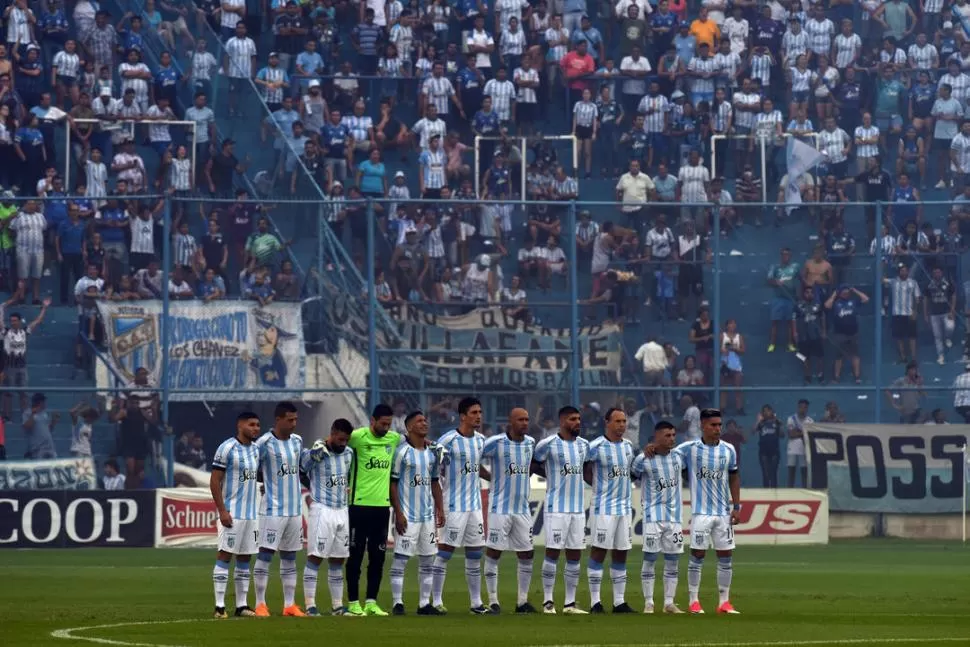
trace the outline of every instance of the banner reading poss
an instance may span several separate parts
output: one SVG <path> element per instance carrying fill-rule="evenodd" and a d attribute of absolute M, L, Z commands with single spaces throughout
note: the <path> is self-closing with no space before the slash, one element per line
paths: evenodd
<path fill-rule="evenodd" d="M 827 495 L 823 492 L 795 489 L 748 489 L 742 491 L 743 508 L 741 514 L 741 521 L 735 528 L 737 544 L 742 545 L 815 544 L 828 543 L 829 512 Z M 217 542 L 218 515 L 208 490 L 203 488 L 157 489 L 155 547 L 215 547 Z M 533 516 L 533 528 L 536 545 L 544 545 L 544 486 L 532 488 L 530 508 Z M 634 496 L 634 545 L 642 544 L 642 512 L 638 496 Z M 686 531 L 690 518 L 690 506 L 685 496 L 684 520 Z M 483 489 L 483 505 L 487 511 L 488 491 Z M 592 491 L 586 490 L 587 516 Z"/>

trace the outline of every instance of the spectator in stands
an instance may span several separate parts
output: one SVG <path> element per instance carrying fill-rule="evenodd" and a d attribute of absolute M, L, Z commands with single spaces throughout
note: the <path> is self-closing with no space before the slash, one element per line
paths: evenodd
<path fill-rule="evenodd" d="M 778 470 L 780 459 L 780 443 L 782 435 L 782 423 L 777 417 L 772 407 L 766 404 L 761 409 L 758 415 L 752 432 L 758 436 L 759 462 L 762 474 L 762 485 L 766 488 L 778 488 Z"/>
<path fill-rule="evenodd" d="M 102 484 L 103 489 L 107 491 L 121 491 L 126 489 L 126 480 L 125 475 L 121 474 L 117 460 L 113 459 L 106 460 L 103 467 Z"/>
<path fill-rule="evenodd" d="M 771 323 L 769 338 L 768 352 L 774 352 L 780 324 L 789 331 L 788 351 L 792 352 L 796 350 L 789 323 L 792 319 L 795 297 L 797 292 L 795 283 L 799 276 L 800 265 L 793 261 L 791 250 L 786 247 L 781 250 L 779 264 L 770 266 L 768 274 L 768 284 L 774 288 L 775 294 L 771 304 L 771 311 L 770 315 Z"/>
<path fill-rule="evenodd" d="M 62 304 L 69 304 L 69 286 L 78 282 L 82 277 L 84 264 L 83 259 L 83 246 L 87 224 L 80 221 L 79 209 L 76 204 L 70 203 L 67 208 L 67 218 L 58 225 L 55 240 L 56 257 L 59 264 L 60 284 L 60 296 Z"/>
<path fill-rule="evenodd" d="M 46 396 L 42 393 L 35 393 L 31 398 L 31 407 L 22 411 L 22 422 L 27 444 L 24 458 L 32 460 L 45 460 L 57 458 L 52 431 L 59 419 L 58 412 L 50 413 L 46 407 Z M 23 394 L 25 400 L 27 395 Z"/>
<path fill-rule="evenodd" d="M 149 429 L 158 423 L 159 397 L 157 392 L 147 390 L 151 387 L 148 371 L 144 368 L 136 368 L 134 379 L 116 400 L 110 414 L 111 422 L 120 423 L 120 434 L 119 453 L 125 457 L 127 474 L 134 475 L 144 470 L 145 459 L 151 451 Z M 140 482 L 131 477 L 125 484 L 126 489 L 135 489 L 140 486 Z"/>
<path fill-rule="evenodd" d="M 805 427 L 809 424 L 814 424 L 814 420 L 808 415 L 809 400 L 799 399 L 796 413 L 790 416 L 787 421 L 787 434 L 786 455 L 788 470 L 787 487 L 795 487 L 796 477 L 800 474 L 803 487 L 808 487 L 805 438 Z"/>
<path fill-rule="evenodd" d="M 914 360 L 906 365 L 905 375 L 893 381 L 890 389 L 885 392 L 891 406 L 899 413 L 900 424 L 917 424 L 921 421 L 922 413 L 922 404 L 926 397 L 926 393 L 922 390 L 923 384 L 923 379 L 919 371 L 919 366 Z"/>
<path fill-rule="evenodd" d="M 742 358 L 747 349 L 744 338 L 737 328 L 737 323 L 734 319 L 730 319 L 725 322 L 724 328 L 721 332 L 720 347 L 720 367 L 723 384 L 728 387 L 733 386 L 738 387 L 742 385 L 743 377 L 743 365 Z M 734 395 L 736 411 L 738 415 L 744 415 L 744 392 L 735 390 Z M 722 389 L 720 407 L 722 411 L 726 410 L 728 394 L 728 389 Z"/>
<path fill-rule="evenodd" d="M 83 458 L 92 458 L 93 454 L 91 445 L 93 430 L 93 425 L 98 419 L 100 415 L 98 410 L 85 402 L 79 402 L 69 412 L 72 425 L 72 434 L 70 450 L 72 456 Z"/>

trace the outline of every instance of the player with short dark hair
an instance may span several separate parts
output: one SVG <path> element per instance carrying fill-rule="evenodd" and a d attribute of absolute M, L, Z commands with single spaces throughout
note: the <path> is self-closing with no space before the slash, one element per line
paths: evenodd
<path fill-rule="evenodd" d="M 679 557 L 683 550 L 681 474 L 685 466 L 681 454 L 672 451 L 676 443 L 676 427 L 668 421 L 660 421 L 655 425 L 653 443 L 656 447 L 654 456 L 648 459 L 644 453 L 637 456 L 631 469 L 632 476 L 639 481 L 642 495 L 643 517 L 643 556 L 641 579 L 645 603 L 644 614 L 654 614 L 654 594 L 655 570 L 658 554 L 662 552 L 664 556 L 663 589 L 664 593 L 663 612 L 670 614 L 680 614 L 684 612 L 674 603 L 679 575 Z"/>
<path fill-rule="evenodd" d="M 344 615 L 347 609 L 343 606 L 344 562 L 349 554 L 349 521 L 347 489 L 350 469 L 354 454 L 348 445 L 353 428 L 348 420 L 341 418 L 334 421 L 327 439 L 316 441 L 311 450 L 304 449 L 301 455 L 301 471 L 308 478 L 311 501 L 307 526 L 307 560 L 303 575 L 303 582 L 306 611 L 308 616 L 320 616 L 315 600 L 319 567 L 326 558 L 328 562 L 328 582 L 331 599 L 331 615 Z"/>
<path fill-rule="evenodd" d="M 217 560 L 212 574 L 215 594 L 215 618 L 223 619 L 228 617 L 225 608 L 225 597 L 229 576 L 229 562 L 234 556 L 236 563 L 234 576 L 236 617 L 252 617 L 256 615 L 248 605 L 251 557 L 257 552 L 258 532 L 258 487 L 259 451 L 253 441 L 260 435 L 260 423 L 257 414 L 248 411 L 238 414 L 235 436 L 223 442 L 217 449 L 213 457 L 210 476 L 210 492 L 219 515 Z"/>
<path fill-rule="evenodd" d="M 564 406 L 559 411 L 559 434 L 541 440 L 536 446 L 533 461 L 533 472 L 547 479 L 545 507 L 546 535 L 546 550 L 541 572 L 544 594 L 543 614 L 556 614 L 553 595 L 560 553 L 564 548 L 566 554 L 564 615 L 587 615 L 586 611 L 577 607 L 575 600 L 580 578 L 580 561 L 585 542 L 584 466 L 589 452 L 589 443 L 579 436 L 582 424 L 579 410 L 573 406 Z"/>
<path fill-rule="evenodd" d="M 491 478 L 480 466 L 485 437 L 480 432 L 483 419 L 482 405 L 476 397 L 464 397 L 458 404 L 459 424 L 456 428 L 444 434 L 438 441 L 442 454 L 442 469 L 444 476 L 443 492 L 445 509 L 445 522 L 434 563 L 433 604 L 440 611 L 445 611 L 442 598 L 448 563 L 457 547 L 465 547 L 465 575 L 469 593 L 471 614 L 489 615 L 493 611 L 483 604 L 481 594 L 481 563 L 485 542 L 480 480 L 480 475 Z"/>
<path fill-rule="evenodd" d="M 353 430 L 348 445 L 355 452 L 350 474 L 349 524 L 350 528 L 350 552 L 346 568 L 349 604 L 346 613 L 352 616 L 388 616 L 377 603 L 383 573 L 389 518 L 390 501 L 389 497 L 392 459 L 402 436 L 391 429 L 393 409 L 384 403 L 375 406 L 372 412 L 369 426 Z M 365 550 L 368 556 L 368 566 L 365 605 L 361 605 L 359 598 L 359 581 Z"/>
<path fill-rule="evenodd" d="M 265 598 L 269 575 L 269 566 L 276 551 L 280 553 L 280 573 L 283 595 L 283 616 L 302 617 L 306 615 L 295 603 L 297 575 L 296 552 L 303 548 L 303 503 L 300 476 L 300 463 L 303 446 L 302 438 L 295 432 L 298 419 L 297 407 L 290 402 L 280 402 L 274 409 L 274 428 L 254 443 L 259 451 L 260 469 L 265 492 L 261 501 L 259 525 L 260 530 L 259 551 L 253 571 L 256 599 L 255 615 L 267 618 L 270 614 Z"/>

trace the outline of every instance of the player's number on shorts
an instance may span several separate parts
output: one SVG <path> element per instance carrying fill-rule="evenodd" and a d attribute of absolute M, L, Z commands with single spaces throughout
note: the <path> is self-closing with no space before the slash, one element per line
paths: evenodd
<path fill-rule="evenodd" d="M 733 526 L 729 525 L 728 524 L 727 531 L 727 535 L 728 541 L 733 542 L 734 540 L 734 530 Z"/>
<path fill-rule="evenodd" d="M 436 543 L 436 533 L 434 532 L 430 532 L 429 535 L 429 541 L 432 545 Z"/>
<path fill-rule="evenodd" d="M 484 535 L 484 527 L 483 523 L 479 523 L 478 526 L 478 534 L 480 535 Z"/>
<path fill-rule="evenodd" d="M 259 536 L 259 532 L 260 531 L 256 530 L 252 533 L 254 534 L 254 542 L 256 542 L 258 543 Z"/>
<path fill-rule="evenodd" d="M 672 538 L 674 543 L 680 545 L 678 544 L 683 544 L 684 540 L 684 537 L 682 532 L 678 532 L 680 533 L 673 533 L 673 537 Z"/>

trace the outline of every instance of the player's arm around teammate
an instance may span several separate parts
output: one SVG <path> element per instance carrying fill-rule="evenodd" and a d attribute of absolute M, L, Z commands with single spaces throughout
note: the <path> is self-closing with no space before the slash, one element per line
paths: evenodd
<path fill-rule="evenodd" d="M 528 596 L 532 578 L 534 555 L 532 526 L 533 522 L 529 504 L 531 469 L 535 443 L 527 434 L 530 414 L 523 408 L 515 408 L 510 411 L 507 433 L 487 438 L 482 451 L 482 461 L 492 466 L 490 471 L 483 469 L 482 477 L 487 473 L 491 481 L 484 572 L 490 610 L 497 614 L 502 612 L 498 596 L 499 563 L 503 550 L 514 550 L 517 556 L 517 600 L 515 612 L 520 614 L 535 613 L 536 609 L 529 603 Z"/>
<path fill-rule="evenodd" d="M 230 560 L 234 557 L 236 562 L 234 576 L 236 616 L 251 617 L 255 615 L 248 605 L 251 557 L 257 552 L 258 529 L 257 524 L 257 511 L 258 487 L 256 477 L 259 466 L 258 449 L 253 445 L 260 432 L 260 420 L 253 412 L 242 412 L 237 418 L 235 437 L 223 442 L 214 454 L 210 476 L 210 492 L 219 515 L 217 560 L 213 572 L 215 599 L 214 618 L 228 618 L 225 608 L 225 596 L 228 585 Z"/>

